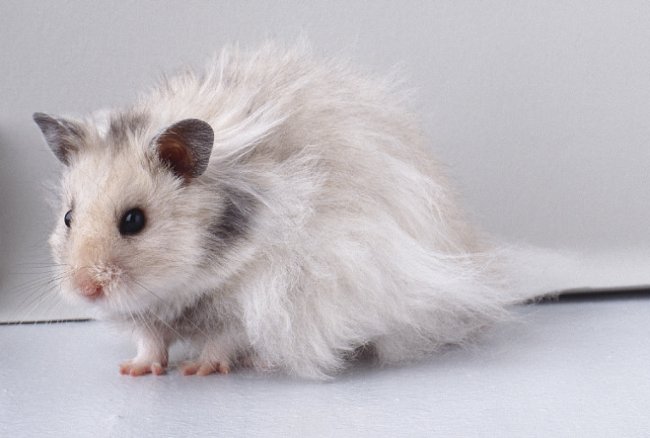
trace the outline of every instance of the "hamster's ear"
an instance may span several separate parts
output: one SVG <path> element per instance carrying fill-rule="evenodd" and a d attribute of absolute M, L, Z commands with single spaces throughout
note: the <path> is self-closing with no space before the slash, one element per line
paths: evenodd
<path fill-rule="evenodd" d="M 78 151 L 82 142 L 82 128 L 74 122 L 60 118 L 56 118 L 47 114 L 38 112 L 33 114 L 33 119 L 41 130 L 47 143 L 59 160 L 66 165 L 70 165 L 70 154 Z"/>
<path fill-rule="evenodd" d="M 174 174 L 186 181 L 199 176 L 206 170 L 212 150 L 214 138 L 214 133 L 209 123 L 196 119 L 185 119 L 170 126 L 154 138 L 153 142 L 160 160 L 168 165 Z"/>

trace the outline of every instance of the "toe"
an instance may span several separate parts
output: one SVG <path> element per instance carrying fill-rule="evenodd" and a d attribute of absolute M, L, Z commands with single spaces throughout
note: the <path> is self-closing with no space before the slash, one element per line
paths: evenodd
<path fill-rule="evenodd" d="M 213 364 L 209 363 L 203 363 L 199 368 L 196 373 L 196 375 L 201 376 L 206 376 L 215 372 L 216 368 Z"/>
<path fill-rule="evenodd" d="M 181 373 L 186 376 L 196 374 L 200 367 L 201 366 L 197 363 L 193 362 L 185 362 L 181 367 Z"/>
<path fill-rule="evenodd" d="M 216 371 L 221 374 L 227 374 L 230 372 L 230 368 L 228 364 L 224 363 L 219 363 L 218 362 Z"/>
<path fill-rule="evenodd" d="M 134 377 L 139 376 L 150 373 L 152 368 L 147 365 L 136 365 L 131 368 L 129 374 Z"/>
<path fill-rule="evenodd" d="M 161 375 L 165 373 L 165 369 L 161 363 L 153 363 L 151 366 L 151 373 L 155 375 Z"/>

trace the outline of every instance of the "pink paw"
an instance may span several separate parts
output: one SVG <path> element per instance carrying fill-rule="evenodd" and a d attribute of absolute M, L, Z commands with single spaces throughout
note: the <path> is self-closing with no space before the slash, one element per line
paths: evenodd
<path fill-rule="evenodd" d="M 120 373 L 124 375 L 137 376 L 145 375 L 149 373 L 156 375 L 161 375 L 165 373 L 165 368 L 166 364 L 159 362 L 155 362 L 139 361 L 135 360 L 130 360 L 120 364 Z"/>
<path fill-rule="evenodd" d="M 226 362 L 216 362 L 194 361 L 189 361 L 182 364 L 180 368 L 182 374 L 186 376 L 191 375 L 204 376 L 215 373 L 224 374 L 228 374 L 230 371 L 230 365 Z"/>

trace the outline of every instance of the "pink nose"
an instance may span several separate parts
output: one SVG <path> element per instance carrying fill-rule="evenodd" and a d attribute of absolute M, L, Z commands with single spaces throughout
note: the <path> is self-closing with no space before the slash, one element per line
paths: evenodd
<path fill-rule="evenodd" d="M 97 298 L 103 294 L 103 290 L 101 285 L 92 283 L 88 283 L 83 285 L 80 289 L 81 294 L 86 297 L 92 299 Z"/>
<path fill-rule="evenodd" d="M 103 290 L 102 285 L 93 279 L 86 275 L 82 273 L 75 275 L 74 282 L 76 287 L 81 295 L 85 297 L 90 299 L 94 299 L 98 298 L 103 294 Z"/>

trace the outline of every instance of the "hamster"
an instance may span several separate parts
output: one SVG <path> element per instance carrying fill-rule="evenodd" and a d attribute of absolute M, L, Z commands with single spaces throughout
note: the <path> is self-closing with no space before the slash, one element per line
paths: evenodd
<path fill-rule="evenodd" d="M 179 366 L 183 375 L 224 373 L 241 364 L 319 380 L 337 374 L 360 349 L 372 349 L 380 365 L 419 359 L 451 343 L 464 343 L 487 325 L 508 315 L 508 305 L 518 300 L 505 285 L 494 249 L 467 220 L 439 163 L 432 157 L 416 117 L 408 111 L 404 95 L 391 81 L 358 72 L 344 62 L 318 59 L 309 48 L 266 45 L 255 51 L 227 48 L 202 72 L 187 71 L 166 80 L 128 106 L 73 119 L 37 113 L 33 117 L 55 155 L 63 164 L 60 211 L 49 243 L 60 270 L 60 291 L 64 296 L 95 310 L 97 316 L 129 326 L 137 344 L 137 356 L 119 366 L 123 375 L 162 374 L 168 365 L 168 347 L 177 340 L 191 341 L 199 353 Z"/>

